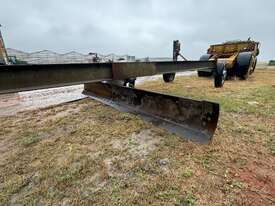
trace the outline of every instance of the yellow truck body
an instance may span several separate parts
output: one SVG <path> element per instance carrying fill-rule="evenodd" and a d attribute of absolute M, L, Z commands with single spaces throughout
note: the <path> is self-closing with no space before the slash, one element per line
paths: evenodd
<path fill-rule="evenodd" d="M 233 41 L 227 42 L 220 44 L 211 45 L 207 51 L 207 54 L 202 56 L 200 60 L 215 60 L 219 62 L 224 63 L 227 71 L 227 79 L 233 76 L 237 76 L 245 80 L 248 76 L 254 72 L 257 62 L 257 56 L 259 55 L 259 51 L 260 43 L 249 39 L 250 40 L 244 41 Z M 210 76 L 213 75 L 206 71 L 198 71 L 198 76 Z"/>

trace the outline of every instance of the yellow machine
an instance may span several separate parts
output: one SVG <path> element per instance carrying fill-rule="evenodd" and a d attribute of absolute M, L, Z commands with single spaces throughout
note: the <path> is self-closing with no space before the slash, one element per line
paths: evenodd
<path fill-rule="evenodd" d="M 211 60 L 215 60 L 219 62 L 224 64 L 225 70 L 222 76 L 218 75 L 220 77 L 216 80 L 215 78 L 215 86 L 219 87 L 222 86 L 224 80 L 236 76 L 243 80 L 247 79 L 249 75 L 253 73 L 256 67 L 257 61 L 257 56 L 259 55 L 259 51 L 260 43 L 253 41 L 249 39 L 246 41 L 232 41 L 221 44 L 211 45 L 207 52 L 208 53 L 200 58 L 201 61 Z M 202 77 L 203 76 L 210 76 L 214 75 L 212 71 L 202 70 L 198 70 L 198 76 Z"/>

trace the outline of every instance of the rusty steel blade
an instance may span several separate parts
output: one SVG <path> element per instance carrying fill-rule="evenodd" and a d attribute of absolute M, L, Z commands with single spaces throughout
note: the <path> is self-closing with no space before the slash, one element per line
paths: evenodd
<path fill-rule="evenodd" d="M 213 136 L 217 126 L 219 115 L 219 104 L 207 101 L 201 101 L 153 92 L 130 88 L 108 83 L 91 83 L 89 84 L 85 84 L 83 94 L 84 94 L 94 99 L 102 102 L 124 112 L 128 112 L 140 115 L 146 120 L 150 121 L 159 126 L 181 137 L 201 143 L 207 143 L 211 142 Z"/>

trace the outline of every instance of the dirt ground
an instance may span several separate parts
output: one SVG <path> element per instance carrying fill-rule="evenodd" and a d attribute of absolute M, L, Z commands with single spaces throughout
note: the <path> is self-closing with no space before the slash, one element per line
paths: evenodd
<path fill-rule="evenodd" d="M 19 112 L 28 110 L 32 110 L 40 108 L 43 108 L 71 101 L 78 100 L 85 97 L 82 94 L 83 89 L 83 85 L 75 85 L 77 86 L 72 86 L 55 88 L 39 90 L 16 93 L 0 95 L 0 116 L 6 116 L 15 115 Z"/>
<path fill-rule="evenodd" d="M 212 80 L 195 77 L 177 77 L 174 83 L 166 84 L 159 80 L 147 83 L 138 87 L 172 94 L 216 101 L 221 104 L 221 113 L 218 127 L 213 142 L 208 145 L 201 145 L 184 140 L 142 120 L 137 116 L 121 112 L 90 99 L 84 99 L 77 102 L 69 103 L 36 110 L 21 112 L 11 116 L 0 117 L 0 205 L 188 205 L 275 205 L 275 70 L 257 70 L 248 81 L 232 80 L 226 82 L 224 88 L 214 89 Z"/>

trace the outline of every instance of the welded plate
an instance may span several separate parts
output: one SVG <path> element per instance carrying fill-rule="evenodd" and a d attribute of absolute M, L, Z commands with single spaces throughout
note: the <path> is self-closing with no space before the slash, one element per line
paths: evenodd
<path fill-rule="evenodd" d="M 213 136 L 218 123 L 219 113 L 219 104 L 207 101 L 201 101 L 153 92 L 119 86 L 107 83 L 94 83 L 90 84 L 85 84 L 83 93 L 88 96 L 104 103 L 124 112 L 129 112 L 140 115 L 146 120 L 150 121 L 163 128 L 184 138 L 202 143 L 207 143 L 211 142 Z"/>

